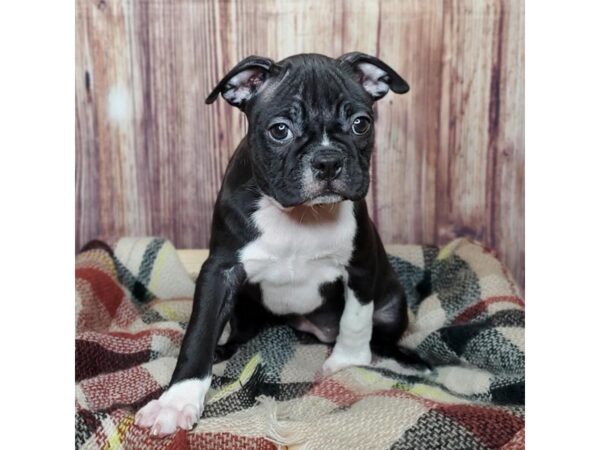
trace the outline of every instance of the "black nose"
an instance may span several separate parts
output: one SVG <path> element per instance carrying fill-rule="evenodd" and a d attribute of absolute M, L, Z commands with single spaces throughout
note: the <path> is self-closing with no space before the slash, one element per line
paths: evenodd
<path fill-rule="evenodd" d="M 338 177 L 342 170 L 343 160 L 341 155 L 326 153 L 318 154 L 312 159 L 311 164 L 316 178 L 323 180 L 332 180 Z"/>

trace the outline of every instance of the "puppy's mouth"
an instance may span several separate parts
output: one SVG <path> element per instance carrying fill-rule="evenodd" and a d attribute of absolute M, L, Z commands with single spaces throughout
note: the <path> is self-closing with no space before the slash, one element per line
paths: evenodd
<path fill-rule="evenodd" d="M 328 183 L 306 196 L 306 199 L 301 204 L 309 206 L 333 204 L 348 200 L 355 201 L 362 199 L 366 193 L 356 192 L 347 189 L 346 185 L 334 182 L 332 183 Z"/>
<path fill-rule="evenodd" d="M 332 193 L 325 193 L 312 198 L 304 203 L 304 205 L 312 206 L 319 205 L 332 204 L 340 202 L 346 198 L 339 194 L 331 192 Z"/>
<path fill-rule="evenodd" d="M 320 182 L 318 187 L 313 185 L 317 189 L 313 189 L 312 192 L 306 192 L 308 198 L 302 203 L 307 206 L 324 205 L 338 203 L 349 198 L 348 197 L 345 192 L 345 188 L 346 187 L 335 181 L 331 182 Z"/>

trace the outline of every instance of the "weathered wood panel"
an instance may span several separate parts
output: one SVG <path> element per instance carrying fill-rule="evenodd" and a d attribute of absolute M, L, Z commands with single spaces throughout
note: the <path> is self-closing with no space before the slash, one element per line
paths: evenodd
<path fill-rule="evenodd" d="M 77 0 L 76 37 L 77 246 L 98 235 L 149 234 L 166 236 L 180 248 L 207 246 L 212 208 L 227 161 L 246 130 L 243 114 L 220 101 L 207 108 L 204 98 L 225 72 L 246 55 L 259 54 L 278 59 L 300 52 L 317 52 L 335 56 L 355 49 L 380 56 L 408 80 L 412 90 L 405 96 L 388 95 L 378 105 L 378 120 L 372 184 L 367 201 L 385 243 L 442 243 L 460 234 L 473 237 L 498 250 L 520 283 L 524 284 L 524 257 L 523 4 L 522 0 L 368 0 L 364 1 L 274 0 L 238 1 Z"/>

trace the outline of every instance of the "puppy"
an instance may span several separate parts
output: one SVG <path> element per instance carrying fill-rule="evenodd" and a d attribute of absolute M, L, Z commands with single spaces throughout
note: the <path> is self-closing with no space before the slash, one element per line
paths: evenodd
<path fill-rule="evenodd" d="M 418 356 L 398 347 L 397 343 L 407 326 L 407 308 L 402 287 L 389 262 L 379 236 L 369 216 L 364 198 L 368 191 L 370 159 L 374 140 L 374 103 L 391 91 L 402 95 L 409 90 L 408 84 L 389 66 L 377 58 L 355 51 L 334 59 L 318 54 L 301 54 L 276 62 L 264 57 L 250 56 L 239 63 L 221 80 L 205 101 L 212 104 L 219 95 L 246 114 L 249 128 L 229 163 L 214 210 L 209 256 L 197 279 L 192 312 L 170 385 L 158 400 L 151 401 L 137 413 L 136 424 L 150 428 L 153 435 L 171 434 L 178 428 L 191 429 L 202 414 L 205 396 L 210 386 L 213 361 L 227 358 L 265 326 L 286 323 L 301 331 L 311 333 L 323 342 L 335 344 L 322 369 L 325 375 L 353 365 L 369 365 L 373 352 L 407 362 L 420 363 Z M 227 342 L 219 347 L 217 343 L 228 321 L 232 328 Z"/>

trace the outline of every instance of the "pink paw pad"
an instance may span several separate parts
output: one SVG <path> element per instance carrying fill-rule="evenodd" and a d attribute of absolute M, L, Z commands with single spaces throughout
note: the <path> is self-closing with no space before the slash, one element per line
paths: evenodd
<path fill-rule="evenodd" d="M 174 433 L 179 429 L 190 430 L 197 421 L 202 413 L 205 396 L 210 386 L 211 376 L 200 379 L 190 379 L 176 383 L 167 389 L 158 400 L 153 400 L 139 410 L 135 418 L 135 424 L 145 428 L 149 428 L 151 436 L 160 437 Z"/>
<path fill-rule="evenodd" d="M 135 424 L 145 428 L 150 428 L 150 434 L 155 437 L 162 437 L 174 433 L 179 428 L 190 431 L 200 415 L 198 410 L 194 405 L 188 404 L 180 410 L 168 405 L 161 405 L 157 399 L 150 402 L 137 413 L 135 419 Z"/>
<path fill-rule="evenodd" d="M 151 400 L 148 404 L 138 411 L 135 417 L 135 425 L 148 428 L 153 425 L 161 409 L 158 400 Z"/>

